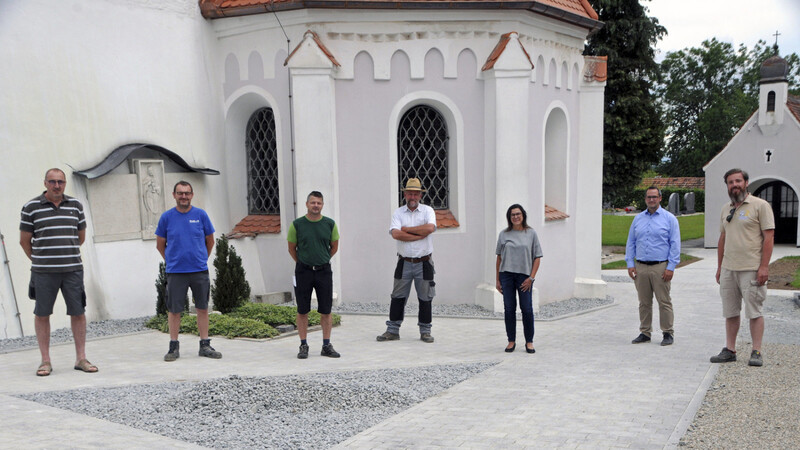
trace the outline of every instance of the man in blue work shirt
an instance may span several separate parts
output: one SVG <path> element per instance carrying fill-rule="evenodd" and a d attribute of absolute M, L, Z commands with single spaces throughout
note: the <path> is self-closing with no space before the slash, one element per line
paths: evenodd
<path fill-rule="evenodd" d="M 635 344 L 650 342 L 652 329 L 652 300 L 654 293 L 659 306 L 660 327 L 663 333 L 662 346 L 671 345 L 674 340 L 673 322 L 674 318 L 670 295 L 670 284 L 674 271 L 680 260 L 680 233 L 678 221 L 674 215 L 659 206 L 662 199 L 661 191 L 655 185 L 647 188 L 645 201 L 648 209 L 640 213 L 635 217 L 630 228 L 626 248 L 626 261 L 629 275 L 634 281 L 638 293 L 640 324 L 640 334 L 631 342 Z"/>

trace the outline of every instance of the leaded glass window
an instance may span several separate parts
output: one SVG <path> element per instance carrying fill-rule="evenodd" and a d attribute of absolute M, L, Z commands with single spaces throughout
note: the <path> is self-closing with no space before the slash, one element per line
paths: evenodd
<path fill-rule="evenodd" d="M 249 119 L 246 130 L 247 171 L 248 177 L 248 202 L 249 214 L 280 214 L 276 135 L 274 115 L 271 108 L 260 108 Z"/>
<path fill-rule="evenodd" d="M 401 118 L 398 129 L 398 154 L 400 191 L 399 204 L 403 204 L 403 188 L 408 178 L 419 178 L 426 192 L 424 196 L 424 203 L 436 209 L 449 209 L 448 158 L 448 151 L 449 139 L 446 122 L 442 114 L 432 107 L 425 105 L 419 105 L 408 110 Z"/>

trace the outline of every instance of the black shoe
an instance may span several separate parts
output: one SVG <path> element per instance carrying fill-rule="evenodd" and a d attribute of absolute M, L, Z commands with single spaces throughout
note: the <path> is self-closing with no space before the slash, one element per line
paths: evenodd
<path fill-rule="evenodd" d="M 387 331 L 382 334 L 377 336 L 376 340 L 380 342 L 388 341 L 399 340 L 400 338 L 399 334 L 391 333 Z"/>
<path fill-rule="evenodd" d="M 174 361 L 178 359 L 180 355 L 179 354 L 179 341 L 174 341 L 170 340 L 169 349 L 168 353 L 164 356 L 164 360 L 168 362 Z"/>
<path fill-rule="evenodd" d="M 757 350 L 752 350 L 751 356 L 748 363 L 749 366 L 755 366 L 759 367 L 763 365 L 763 360 L 761 352 Z"/>
<path fill-rule="evenodd" d="M 199 356 L 203 357 L 207 357 L 215 359 L 219 359 L 222 358 L 222 354 L 214 349 L 214 348 L 210 346 L 210 339 L 201 339 L 200 341 Z"/>
<path fill-rule="evenodd" d="M 509 348 L 510 347 L 506 347 L 504 351 L 507 353 L 509 353 L 514 352 L 516 345 L 515 343 Z"/>
<path fill-rule="evenodd" d="M 334 358 L 338 358 L 342 355 L 335 351 L 331 343 L 324 345 L 323 344 L 321 352 L 321 356 L 324 356 Z"/>
<path fill-rule="evenodd" d="M 532 354 L 536 352 L 535 348 L 532 347 L 530 348 L 527 347 L 527 343 L 526 345 L 526 352 L 530 354 Z"/>
<path fill-rule="evenodd" d="M 721 352 L 717 355 L 711 357 L 709 362 L 716 363 L 721 363 L 732 362 L 736 361 L 736 352 L 730 350 L 726 347 L 724 347 Z"/>
<path fill-rule="evenodd" d="M 297 355 L 298 360 L 299 359 L 306 359 L 308 358 L 309 346 L 306 344 L 301 344 L 299 347 L 299 351 Z"/>
<path fill-rule="evenodd" d="M 674 341 L 672 334 L 668 333 L 664 332 L 666 333 L 663 333 L 663 339 L 661 343 L 660 344 L 661 346 L 665 346 L 672 345 Z"/>
<path fill-rule="evenodd" d="M 637 344 L 651 341 L 650 337 L 642 333 L 630 342 L 633 344 Z"/>

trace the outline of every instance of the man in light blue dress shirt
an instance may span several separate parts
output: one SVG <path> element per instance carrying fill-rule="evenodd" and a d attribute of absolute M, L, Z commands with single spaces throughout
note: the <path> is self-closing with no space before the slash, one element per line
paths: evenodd
<path fill-rule="evenodd" d="M 674 215 L 659 206 L 663 196 L 658 188 L 652 186 L 647 189 L 645 201 L 648 209 L 636 215 L 630 228 L 626 248 L 626 261 L 629 275 L 634 281 L 638 293 L 640 324 L 640 334 L 631 342 L 635 344 L 650 342 L 652 329 L 652 300 L 654 294 L 659 305 L 660 326 L 663 333 L 662 346 L 671 345 L 674 341 L 673 321 L 674 317 L 670 294 L 670 284 L 675 268 L 680 262 L 680 233 L 678 221 Z"/>

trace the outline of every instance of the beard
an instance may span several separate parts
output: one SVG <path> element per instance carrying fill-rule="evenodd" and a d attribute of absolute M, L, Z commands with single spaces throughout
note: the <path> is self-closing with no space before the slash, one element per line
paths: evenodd
<path fill-rule="evenodd" d="M 734 191 L 730 190 L 728 192 L 730 200 L 731 198 L 732 203 L 737 204 L 742 203 L 748 194 L 746 189 L 742 189 L 734 193 Z"/>

